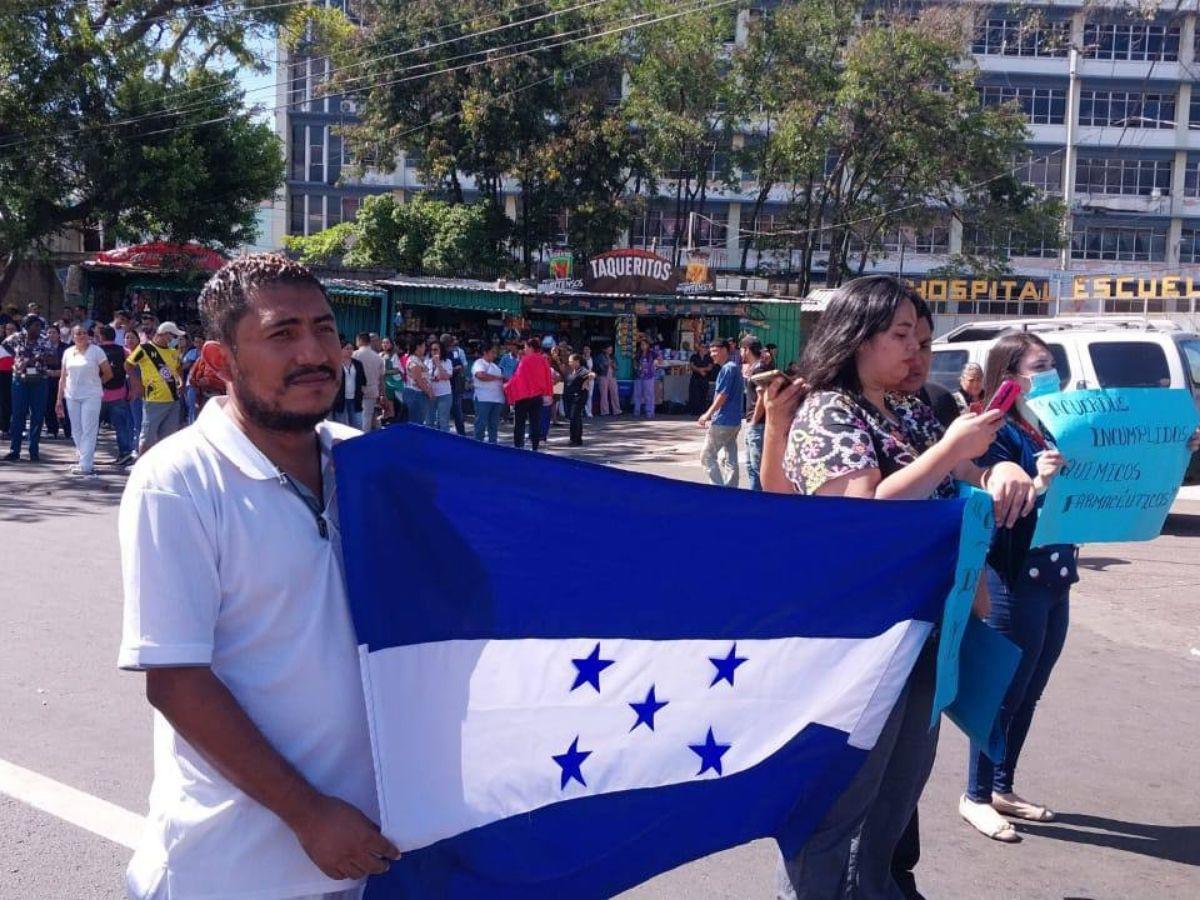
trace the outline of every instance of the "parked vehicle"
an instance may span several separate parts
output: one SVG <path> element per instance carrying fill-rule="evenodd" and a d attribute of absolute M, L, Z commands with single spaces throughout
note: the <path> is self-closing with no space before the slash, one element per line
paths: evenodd
<path fill-rule="evenodd" d="M 989 349 L 999 336 L 1011 330 L 1024 330 L 1038 334 L 1047 344 L 1053 354 L 1063 390 L 1121 387 L 1165 387 L 1188 389 L 1200 410 L 1200 334 L 1186 330 L 1173 321 L 1163 318 L 1074 316 L 1049 319 L 1020 319 L 974 322 L 956 328 L 933 342 L 932 380 L 952 390 L 957 388 L 959 375 L 965 363 L 974 362 L 984 367 Z M 1200 454 L 1194 455 L 1184 482 L 1200 484 Z"/>

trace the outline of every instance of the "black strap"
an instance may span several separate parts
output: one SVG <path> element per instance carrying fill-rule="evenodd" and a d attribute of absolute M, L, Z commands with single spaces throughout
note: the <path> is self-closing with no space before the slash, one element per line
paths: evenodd
<path fill-rule="evenodd" d="M 178 388 L 173 374 L 163 359 L 156 346 L 151 342 L 146 342 L 141 346 L 145 353 L 151 358 L 152 362 L 157 368 L 161 377 L 168 388 L 174 401 L 179 400 Z"/>

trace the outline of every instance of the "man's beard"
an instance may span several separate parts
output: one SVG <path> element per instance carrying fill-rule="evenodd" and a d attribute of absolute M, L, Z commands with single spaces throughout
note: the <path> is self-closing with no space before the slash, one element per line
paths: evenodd
<path fill-rule="evenodd" d="M 284 432 L 303 432 L 312 431 L 318 423 L 326 418 L 327 411 L 317 412 L 293 412 L 287 411 L 255 394 L 243 373 L 239 370 L 234 373 L 233 387 L 238 405 L 247 418 L 263 429 Z M 328 405 L 332 406 L 332 396 Z"/>

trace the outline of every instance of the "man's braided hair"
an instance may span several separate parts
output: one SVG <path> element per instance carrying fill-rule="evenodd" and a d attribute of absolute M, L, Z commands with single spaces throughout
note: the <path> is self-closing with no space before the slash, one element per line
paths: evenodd
<path fill-rule="evenodd" d="M 278 285 L 305 285 L 314 287 L 328 298 L 323 285 L 307 267 L 278 254 L 263 253 L 239 257 L 226 264 L 210 278 L 201 291 L 198 302 L 207 337 L 233 347 L 235 330 L 241 318 L 246 314 L 254 292 L 265 286 Z"/>

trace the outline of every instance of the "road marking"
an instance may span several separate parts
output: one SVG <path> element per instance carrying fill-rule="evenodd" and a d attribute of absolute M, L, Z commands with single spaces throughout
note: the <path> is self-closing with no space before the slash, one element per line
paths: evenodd
<path fill-rule="evenodd" d="M 10 797 L 127 848 L 134 849 L 138 846 L 145 823 L 144 818 L 126 809 L 4 760 L 0 758 L 0 793 Z"/>

